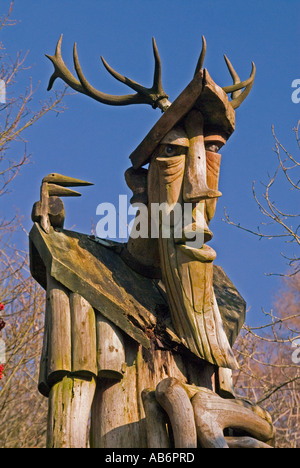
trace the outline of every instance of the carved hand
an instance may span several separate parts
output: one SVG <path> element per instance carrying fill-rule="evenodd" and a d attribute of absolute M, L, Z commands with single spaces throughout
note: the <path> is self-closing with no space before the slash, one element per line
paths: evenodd
<path fill-rule="evenodd" d="M 176 378 L 166 378 L 157 385 L 155 392 L 143 391 L 143 397 L 148 433 L 148 444 L 155 440 L 155 433 L 161 433 L 166 421 L 163 416 L 162 409 L 167 413 L 173 432 L 175 448 L 197 448 L 198 442 L 202 448 L 271 448 L 274 437 L 274 430 L 270 416 L 267 412 L 256 405 L 252 405 L 244 400 L 224 399 L 209 389 L 180 383 Z M 225 437 L 224 430 L 228 428 L 242 431 L 248 435 Z M 151 413 L 156 402 L 155 412 L 159 415 L 154 418 Z M 166 441 L 166 436 L 160 439 Z"/>

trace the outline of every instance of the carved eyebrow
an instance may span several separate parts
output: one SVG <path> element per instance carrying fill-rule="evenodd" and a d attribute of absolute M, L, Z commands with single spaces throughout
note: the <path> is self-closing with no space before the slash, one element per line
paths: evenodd
<path fill-rule="evenodd" d="M 160 145 L 170 145 L 184 147 L 189 147 L 189 139 L 186 137 L 169 138 L 168 135 L 162 139 L 160 143 Z"/>
<path fill-rule="evenodd" d="M 205 148 L 212 145 L 218 146 L 220 150 L 224 145 L 224 142 L 220 140 L 216 139 L 212 140 L 209 140 L 205 141 L 204 139 L 204 142 Z"/>
<path fill-rule="evenodd" d="M 226 139 L 222 136 L 218 134 L 210 134 L 204 136 L 204 144 L 207 145 L 211 143 L 212 144 L 217 144 L 221 147 L 225 145 L 226 143 Z"/>

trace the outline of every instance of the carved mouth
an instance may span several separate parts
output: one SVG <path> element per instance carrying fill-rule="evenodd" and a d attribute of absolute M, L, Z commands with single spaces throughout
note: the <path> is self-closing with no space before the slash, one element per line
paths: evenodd
<path fill-rule="evenodd" d="M 205 244 L 200 248 L 194 247 L 190 245 L 182 244 L 178 244 L 178 247 L 181 251 L 194 260 L 197 260 L 203 262 L 210 262 L 214 261 L 216 257 L 216 253 L 214 249 L 213 249 L 209 246 Z"/>
<path fill-rule="evenodd" d="M 185 243 L 198 245 L 198 249 L 211 240 L 213 236 L 213 233 L 208 229 L 203 229 L 199 228 L 195 230 L 185 229 L 182 232 L 182 237 L 176 238 L 174 240 L 175 244 L 182 245 L 187 244 Z"/>

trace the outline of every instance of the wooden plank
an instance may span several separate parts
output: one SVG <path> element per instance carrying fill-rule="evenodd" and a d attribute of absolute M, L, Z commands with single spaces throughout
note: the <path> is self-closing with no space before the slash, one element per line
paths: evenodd
<path fill-rule="evenodd" d="M 87 429 L 90 412 L 96 386 L 95 379 L 87 380 L 82 380 L 75 377 L 71 377 L 65 376 L 62 380 L 56 383 L 51 389 L 49 397 L 49 405 L 47 431 L 47 448 L 87 448 L 88 444 Z"/>
<path fill-rule="evenodd" d="M 227 95 L 220 86 L 217 85 L 210 76 L 207 70 L 205 68 L 203 83 L 204 81 L 203 91 L 195 104 L 195 108 L 199 109 L 204 119 L 205 125 L 204 123 L 205 135 L 209 134 L 211 132 L 216 133 L 217 128 L 225 138 L 226 141 L 233 132 L 235 128 L 235 111 L 230 103 Z"/>
<path fill-rule="evenodd" d="M 38 389 L 41 394 L 46 397 L 49 397 L 50 388 L 48 384 L 48 342 L 49 326 L 48 326 L 50 311 L 49 312 L 50 305 L 50 301 L 48 301 L 46 296 L 46 307 L 44 321 L 44 326 L 43 343 L 41 356 L 40 363 L 39 374 Z"/>
<path fill-rule="evenodd" d="M 115 327 L 113 323 L 109 321 L 103 316 L 97 312 L 96 320 L 97 340 L 97 355 L 98 377 L 102 377 L 116 379 L 122 379 L 124 372 L 124 367 L 126 362 L 125 355 L 125 350 L 123 337 L 121 331 Z"/>
<path fill-rule="evenodd" d="M 91 305 L 80 295 L 76 293 L 70 293 L 71 326 L 72 350 L 72 372 L 77 375 L 90 377 L 97 376 L 96 340 L 96 322 L 95 313 Z"/>
<path fill-rule="evenodd" d="M 68 291 L 48 273 L 47 278 L 47 288 L 48 338 L 48 376 L 47 380 L 50 385 L 58 380 L 68 373 L 72 371 L 71 344 L 71 322 L 69 298 Z"/>

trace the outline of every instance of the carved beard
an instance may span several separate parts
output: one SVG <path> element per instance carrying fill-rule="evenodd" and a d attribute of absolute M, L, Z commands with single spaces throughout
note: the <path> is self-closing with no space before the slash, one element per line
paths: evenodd
<path fill-rule="evenodd" d="M 194 354 L 207 361 L 220 367 L 238 368 L 224 330 L 223 324 L 213 289 L 213 265 L 212 260 L 206 260 L 205 256 L 210 259 L 215 252 L 209 247 L 204 245 L 200 251 L 204 261 L 194 260 L 184 252 L 184 246 L 176 245 L 173 239 L 164 239 L 160 237 L 159 246 L 162 274 L 166 289 L 174 328 L 185 346 L 189 348 Z"/>
<path fill-rule="evenodd" d="M 213 261 L 216 256 L 215 251 L 204 243 L 201 248 L 195 248 L 189 247 L 174 238 L 174 226 L 171 230 L 171 238 L 162 238 L 162 226 L 160 221 L 159 238 L 159 248 L 162 277 L 165 285 L 174 328 L 184 345 L 199 357 L 215 365 L 234 369 L 238 367 L 224 330 L 223 324 L 213 289 Z M 182 185 L 185 163 L 185 154 L 172 158 L 156 157 L 150 165 L 148 181 L 149 202 L 167 202 L 170 207 L 175 203 L 182 203 Z M 203 222 L 198 225 L 194 224 L 194 229 L 208 229 L 203 217 Z M 156 184 L 159 179 L 159 190 Z"/>

